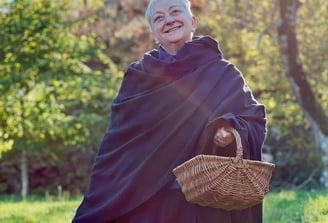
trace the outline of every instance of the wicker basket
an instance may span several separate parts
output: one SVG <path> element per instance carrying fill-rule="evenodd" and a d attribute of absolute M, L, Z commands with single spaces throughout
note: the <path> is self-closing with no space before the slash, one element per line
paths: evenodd
<path fill-rule="evenodd" d="M 275 165 L 271 163 L 251 160 L 243 159 L 243 149 L 241 143 L 240 137 L 237 131 L 233 130 L 237 148 L 236 157 L 223 157 L 212 155 L 199 155 L 185 162 L 173 170 L 185 196 L 187 201 L 203 206 L 215 208 L 222 208 L 226 210 L 239 210 L 247 208 L 262 202 L 264 197 L 269 191 L 269 184 Z"/>

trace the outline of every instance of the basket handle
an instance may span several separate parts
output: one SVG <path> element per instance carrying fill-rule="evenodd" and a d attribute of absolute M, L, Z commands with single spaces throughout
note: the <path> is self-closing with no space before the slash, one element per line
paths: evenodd
<path fill-rule="evenodd" d="M 233 162 L 235 167 L 240 168 L 248 168 L 248 164 L 246 160 L 243 159 L 243 149 L 241 141 L 241 138 L 237 130 L 233 128 L 231 131 L 235 138 L 237 150 L 236 148 L 236 157 L 232 159 L 232 163 Z"/>
<path fill-rule="evenodd" d="M 236 157 L 238 161 L 240 158 L 240 160 L 243 159 L 243 149 L 241 141 L 241 138 L 237 130 L 233 128 L 232 127 L 231 133 L 234 135 L 236 143 L 236 148 L 237 146 L 236 153 Z"/>

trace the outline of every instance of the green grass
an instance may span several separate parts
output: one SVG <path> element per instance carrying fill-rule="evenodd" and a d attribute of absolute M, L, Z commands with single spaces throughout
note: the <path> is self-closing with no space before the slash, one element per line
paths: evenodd
<path fill-rule="evenodd" d="M 81 197 L 67 200 L 52 200 L 41 198 L 33 197 L 21 202 L 18 198 L 14 197 L 0 197 L 0 222 L 9 223 L 69 223 L 73 217 L 77 208 L 81 201 Z"/>
<path fill-rule="evenodd" d="M 278 193 L 271 192 L 265 197 L 264 206 L 264 223 L 328 223 L 328 191 L 283 191 Z M 60 199 L 37 197 L 30 197 L 25 201 L 21 201 L 19 198 L 10 196 L 0 196 L 0 222 L 11 223 L 70 223 L 73 216 L 77 208 L 81 201 L 81 197 L 66 199 Z"/>

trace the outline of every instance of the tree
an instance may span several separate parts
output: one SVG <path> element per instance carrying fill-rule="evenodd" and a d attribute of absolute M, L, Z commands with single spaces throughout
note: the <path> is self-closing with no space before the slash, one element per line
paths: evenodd
<path fill-rule="evenodd" d="M 297 30 L 297 12 L 302 3 L 298 0 L 279 0 L 280 13 L 280 17 L 278 25 L 278 37 L 282 61 L 285 69 L 287 78 L 298 102 L 302 109 L 304 115 L 311 127 L 315 141 L 315 147 L 317 152 L 323 152 L 322 160 L 325 166 L 322 176 L 322 181 L 327 188 L 328 186 L 328 116 L 323 107 L 320 100 L 316 94 L 308 80 L 308 76 L 303 68 L 301 57 L 299 51 L 296 28 Z M 321 10 L 327 10 L 327 1 L 320 1 L 323 5 Z M 318 71 L 324 74 L 325 70 L 319 69 Z M 327 20 L 323 19 L 322 21 L 316 21 L 319 23 Z M 315 72 L 315 70 L 309 70 L 309 72 Z"/>
<path fill-rule="evenodd" d="M 11 150 L 20 151 L 21 157 L 22 196 L 28 195 L 28 164 L 29 154 L 40 149 L 55 153 L 68 146 L 83 148 L 93 146 L 101 136 L 102 132 L 92 130 L 106 127 L 108 117 L 109 105 L 104 103 L 113 97 L 115 90 L 107 91 L 108 87 L 117 85 L 117 79 L 109 73 L 93 70 L 85 64 L 92 58 L 100 57 L 103 64 L 114 71 L 114 67 L 110 60 L 98 51 L 92 48 L 94 41 L 92 36 L 82 35 L 78 37 L 74 34 L 74 24 L 64 20 L 68 13 L 65 1 L 37 0 L 18 0 L 5 4 L 6 11 L 1 13 L 0 22 L 1 29 L 0 34 L 0 96 L 0 153 Z"/>

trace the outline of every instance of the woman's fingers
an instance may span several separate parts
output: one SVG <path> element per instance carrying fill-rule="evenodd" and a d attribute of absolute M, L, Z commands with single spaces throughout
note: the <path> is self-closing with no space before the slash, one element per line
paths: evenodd
<path fill-rule="evenodd" d="M 215 135 L 213 141 L 215 145 L 222 147 L 224 147 L 233 142 L 234 137 L 231 131 L 230 132 L 227 128 L 221 127 L 217 130 L 217 131 Z"/>

